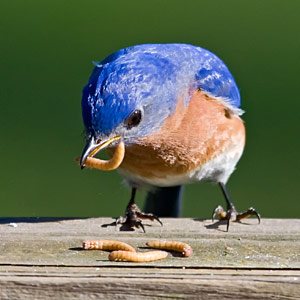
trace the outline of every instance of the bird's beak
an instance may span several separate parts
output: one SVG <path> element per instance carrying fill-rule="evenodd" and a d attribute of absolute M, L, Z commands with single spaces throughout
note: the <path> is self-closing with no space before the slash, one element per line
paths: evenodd
<path fill-rule="evenodd" d="M 86 160 L 88 157 L 92 157 L 98 153 L 101 150 L 105 148 L 110 144 L 115 141 L 120 139 L 122 137 L 118 136 L 114 137 L 107 140 L 95 140 L 95 136 L 94 138 L 93 136 L 88 139 L 85 147 L 82 154 L 80 159 L 80 163 L 81 169 L 83 169 L 85 165 Z"/>

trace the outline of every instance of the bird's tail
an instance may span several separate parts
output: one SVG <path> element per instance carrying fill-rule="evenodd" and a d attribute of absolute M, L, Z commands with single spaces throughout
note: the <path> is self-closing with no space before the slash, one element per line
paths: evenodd
<path fill-rule="evenodd" d="M 159 217 L 179 217 L 181 208 L 181 203 L 183 188 L 183 186 L 174 186 L 172 187 L 160 187 L 150 191 L 147 193 L 144 211 L 145 212 L 153 213 Z"/>

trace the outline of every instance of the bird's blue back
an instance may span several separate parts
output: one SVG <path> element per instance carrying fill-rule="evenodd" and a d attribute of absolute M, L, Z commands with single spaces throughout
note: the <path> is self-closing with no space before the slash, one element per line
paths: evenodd
<path fill-rule="evenodd" d="M 118 124 L 128 117 L 137 106 L 141 105 L 146 107 L 153 116 L 162 121 L 175 110 L 178 98 L 182 92 L 199 88 L 210 96 L 220 98 L 233 107 L 240 107 L 240 94 L 233 77 L 224 63 L 212 53 L 202 48 L 184 44 L 144 44 L 122 49 L 112 54 L 96 65 L 88 83 L 83 90 L 82 107 L 84 122 L 88 132 L 96 132 L 102 134 L 110 134 Z M 146 135 L 154 125 L 149 121 L 149 128 L 140 128 Z M 188 97 L 183 101 L 189 101 Z"/>

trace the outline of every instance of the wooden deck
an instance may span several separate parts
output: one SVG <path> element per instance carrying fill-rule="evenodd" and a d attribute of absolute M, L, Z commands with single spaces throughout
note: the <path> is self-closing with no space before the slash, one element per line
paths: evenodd
<path fill-rule="evenodd" d="M 300 219 L 263 219 L 261 224 L 257 226 L 257 220 L 253 219 L 246 220 L 244 224 L 235 223 L 231 225 L 229 233 L 225 232 L 226 226 L 220 223 L 214 224 L 208 220 L 182 219 L 162 219 L 165 226 L 161 227 L 158 223 L 147 223 L 145 234 L 140 231 L 121 231 L 110 225 L 102 226 L 113 222 L 111 218 L 57 220 L 43 219 L 2 219 L 0 225 L 0 299 L 152 299 L 300 299 Z M 85 251 L 81 249 L 82 241 L 90 239 L 111 239 L 123 241 L 135 247 L 140 251 L 145 251 L 145 242 L 155 239 L 161 239 L 182 241 L 191 245 L 195 253 L 187 259 L 170 252 L 167 259 L 149 263 L 108 262 L 108 252 L 100 251 Z"/>

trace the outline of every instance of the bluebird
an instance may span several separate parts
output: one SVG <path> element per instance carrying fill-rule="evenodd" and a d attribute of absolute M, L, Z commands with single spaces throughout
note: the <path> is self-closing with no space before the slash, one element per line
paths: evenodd
<path fill-rule="evenodd" d="M 227 221 L 227 231 L 230 221 L 239 221 L 254 214 L 260 222 L 259 214 L 252 207 L 242 213 L 238 213 L 227 192 L 226 184 L 242 154 L 245 143 L 245 126 L 240 116 L 243 112 L 240 107 L 240 93 L 233 77 L 224 63 L 214 54 L 202 48 L 185 44 L 147 44 L 133 46 L 117 51 L 96 64 L 88 83 L 83 89 L 82 102 L 82 114 L 86 132 L 86 144 L 79 163 L 83 169 L 88 160 L 105 147 L 112 157 L 119 145 L 124 145 L 124 153 L 119 164 L 118 170 L 132 189 L 131 197 L 126 209 L 125 217 L 120 218 L 116 221 L 132 227 L 143 227 L 142 219 L 158 220 L 162 216 L 178 216 L 183 185 L 201 182 L 213 182 L 220 186 L 226 201 L 226 210 L 219 206 L 214 210 L 213 218 L 217 215 Z M 136 189 L 147 188 L 146 212 L 142 212 L 135 202 Z"/>

